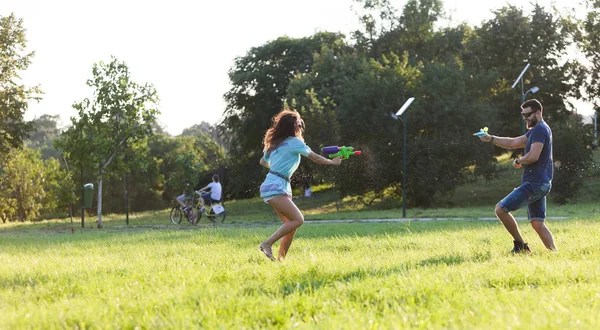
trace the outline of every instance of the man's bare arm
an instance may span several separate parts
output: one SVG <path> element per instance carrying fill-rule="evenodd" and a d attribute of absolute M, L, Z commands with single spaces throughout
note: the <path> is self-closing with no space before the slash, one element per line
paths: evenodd
<path fill-rule="evenodd" d="M 481 141 L 486 142 L 490 142 L 496 145 L 506 149 L 511 149 L 524 148 L 528 138 L 524 135 L 517 137 L 512 138 L 510 137 L 502 137 L 486 134 L 481 136 L 480 137 Z"/>
<path fill-rule="evenodd" d="M 518 162 L 519 164 L 528 165 L 537 162 L 544 146 L 543 143 L 539 142 L 534 142 L 536 143 L 532 143 L 530 151 L 522 157 L 518 158 Z"/>

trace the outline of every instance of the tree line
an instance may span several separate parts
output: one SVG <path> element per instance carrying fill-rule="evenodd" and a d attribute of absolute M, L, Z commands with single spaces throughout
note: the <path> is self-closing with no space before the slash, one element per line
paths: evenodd
<path fill-rule="evenodd" d="M 265 172 L 257 163 L 262 155 L 261 140 L 272 116 L 286 106 L 301 113 L 307 124 L 305 140 L 316 151 L 326 145 L 351 145 L 364 154 L 334 170 L 318 169 L 308 162 L 303 162 L 292 184 L 335 183 L 339 193 L 376 196 L 391 191 L 400 196 L 405 188 L 410 206 L 427 207 L 438 205 L 461 184 L 482 176 L 491 182 L 498 173 L 495 157 L 502 151 L 481 143 L 470 135 L 486 125 L 494 135 L 515 136 L 522 134 L 520 115 L 521 89 L 510 87 L 527 63 L 531 66 L 522 78 L 526 90 L 537 85 L 539 92 L 526 95 L 543 101 L 545 119 L 554 131 L 555 180 L 552 198 L 562 204 L 576 197 L 581 183 L 580 171 L 591 164 L 592 126 L 584 124 L 568 102 L 568 98 L 586 99 L 599 108 L 597 79 L 600 74 L 600 0 L 587 0 L 587 15 L 579 19 L 536 4 L 530 11 L 510 5 L 494 10 L 493 17 L 474 27 L 464 23 L 453 26 L 446 24 L 442 0 L 409 0 L 400 11 L 387 0 L 358 0 L 362 28 L 348 35 L 323 31 L 303 38 L 282 37 L 253 48 L 236 59 L 229 73 L 232 88 L 224 95 L 227 105 L 221 122 L 214 126 L 204 123 L 190 127 L 178 136 L 170 136 L 155 122 L 159 112 L 158 93 L 151 84 L 137 84 L 124 63 L 115 58 L 94 64 L 88 84 L 94 96 L 73 104 L 78 113 L 62 133 L 56 127 L 56 117 L 43 116 L 31 123 L 22 119 L 27 103 L 41 97 L 39 88 L 18 85 L 18 72 L 26 69 L 34 54 L 24 52 L 26 44 L 23 22 L 12 15 L 0 18 L 2 45 L 0 89 L 1 125 L 0 217 L 5 221 L 38 218 L 40 214 L 58 212 L 77 200 L 82 182 L 96 182 L 99 226 L 102 212 L 123 212 L 124 208 L 139 211 L 164 207 L 174 195 L 208 182 L 212 172 L 220 173 L 227 198 L 255 197 Z M 403 126 L 390 117 L 409 97 L 417 98 L 403 117 L 407 124 L 407 148 L 403 150 Z M 18 182 L 14 169 L 30 168 L 28 185 Z M 408 184 L 402 187 L 402 153 L 407 152 Z M 576 47 L 592 64 L 586 66 L 569 53 Z M 26 200 L 22 192 L 31 190 Z"/>

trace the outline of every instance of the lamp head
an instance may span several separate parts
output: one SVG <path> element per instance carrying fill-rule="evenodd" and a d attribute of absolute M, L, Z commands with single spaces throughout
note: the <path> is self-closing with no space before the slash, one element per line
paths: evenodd
<path fill-rule="evenodd" d="M 400 117 L 407 109 L 415 99 L 416 98 L 412 97 L 408 99 L 395 115 L 396 117 Z"/>

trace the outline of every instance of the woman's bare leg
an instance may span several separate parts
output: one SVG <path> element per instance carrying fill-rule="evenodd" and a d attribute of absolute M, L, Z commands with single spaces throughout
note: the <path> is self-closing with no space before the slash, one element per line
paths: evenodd
<path fill-rule="evenodd" d="M 277 259 L 281 261 L 282 260 L 284 260 L 290 247 L 291 246 L 296 229 L 293 230 L 293 231 L 287 234 L 281 238 L 279 252 Z M 275 211 L 282 221 L 282 222 L 286 223 L 286 222 L 290 221 L 286 216 L 279 212 L 280 211 L 275 210 Z"/>
<path fill-rule="evenodd" d="M 259 247 L 269 259 L 274 259 L 271 246 L 277 241 L 289 234 L 289 239 L 282 241 L 279 256 L 282 257 L 282 250 L 284 253 L 283 257 L 285 257 L 293 239 L 293 236 L 297 228 L 301 226 L 304 222 L 304 218 L 302 214 L 295 204 L 294 204 L 289 196 L 279 196 L 267 202 L 273 207 L 273 208 L 284 223 L 281 227 L 266 240 L 261 243 Z M 289 220 L 285 222 L 284 218 Z"/>

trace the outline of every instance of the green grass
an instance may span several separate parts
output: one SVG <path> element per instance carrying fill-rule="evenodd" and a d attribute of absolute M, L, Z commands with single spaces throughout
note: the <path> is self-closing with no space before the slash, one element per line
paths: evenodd
<path fill-rule="evenodd" d="M 475 218 L 494 217 L 494 206 L 499 201 L 521 183 L 520 170 L 513 169 L 508 154 L 498 157 L 499 174 L 496 179 L 490 182 L 480 179 L 457 187 L 453 195 L 441 197 L 440 203 L 426 209 L 409 207 L 406 214 L 408 218 L 450 217 Z M 372 202 L 367 205 L 357 196 L 335 197 L 330 185 L 313 186 L 315 198 L 296 198 L 295 202 L 307 220 L 362 219 L 392 219 L 402 217 L 402 205 L 400 197 L 386 193 L 382 199 L 372 198 Z M 557 205 L 549 198 L 547 216 L 552 217 L 568 217 L 573 218 L 590 216 L 600 213 L 600 206 L 597 202 L 600 198 L 600 151 L 595 151 L 593 167 L 581 172 L 585 177 L 579 198 L 575 201 L 564 205 Z M 226 223 L 267 222 L 279 222 L 278 218 L 270 206 L 264 203 L 262 199 L 256 198 L 226 201 L 227 215 Z M 130 225 L 164 225 L 169 223 L 168 216 L 170 209 L 157 211 L 130 214 Z M 102 217 L 106 226 L 125 226 L 125 216 L 121 214 L 109 214 Z M 64 224 L 65 220 L 44 220 L 38 224 L 44 226 L 56 224 Z M 95 227 L 96 214 L 87 215 L 86 226 Z M 513 213 L 518 217 L 527 217 L 526 207 Z M 80 226 L 79 210 L 75 210 L 75 218 L 76 226 Z M 301 195 L 300 191 L 296 191 L 295 195 Z M 12 224 L 17 227 L 22 224 Z"/>
<path fill-rule="evenodd" d="M 102 230 L 87 229 L 71 234 L 68 226 L 33 224 L 0 227 L 0 329 L 37 328 L 235 328 L 403 329 L 407 328 L 496 329 L 596 329 L 600 327 L 600 247 L 597 243 L 600 232 L 600 216 L 590 216 L 572 220 L 551 221 L 549 225 L 554 233 L 559 253 L 547 252 L 532 229 L 523 221 L 520 228 L 535 253 L 525 256 L 514 256 L 507 253 L 512 246 L 510 238 L 499 222 L 473 221 L 449 221 L 371 224 L 359 223 L 331 224 L 307 224 L 300 228 L 286 262 L 270 262 L 258 251 L 257 244 L 278 228 L 272 223 L 242 223 L 217 226 L 132 226 L 128 228 L 109 226 Z"/>
<path fill-rule="evenodd" d="M 280 223 L 279 219 L 274 212 L 271 207 L 258 198 L 229 202 L 226 209 L 227 215 L 224 224 L 211 225 L 204 216 L 198 225 L 191 225 L 185 219 L 178 225 L 171 224 L 169 218 L 169 210 L 153 211 L 130 214 L 128 227 L 126 224 L 125 214 L 111 214 L 103 216 L 103 224 L 106 229 L 112 227 L 119 228 L 136 227 L 142 229 L 148 227 L 163 229 L 191 229 L 197 227 L 225 227 L 239 225 L 247 225 L 260 226 Z M 309 200 L 300 200 L 296 201 L 306 220 L 349 220 L 372 219 L 402 219 L 402 208 L 378 210 L 371 210 L 363 207 L 356 210 L 349 207 L 336 212 L 335 206 L 323 206 L 319 201 L 319 197 Z M 494 217 L 494 203 L 488 206 L 420 209 L 407 209 L 407 217 L 416 219 L 423 218 L 462 218 L 473 219 Z M 549 202 L 547 215 L 551 217 L 567 217 L 571 219 L 584 219 L 600 215 L 600 204 L 593 202 L 578 204 L 555 205 Z M 54 219 L 30 223 L 14 222 L 0 225 L 0 231 L 26 231 L 42 229 L 70 230 L 71 226 L 69 219 Z M 89 229 L 96 227 L 97 216 L 93 215 L 85 217 L 85 227 Z M 512 213 L 518 218 L 527 218 L 527 211 L 525 207 Z M 81 221 L 79 215 L 73 219 L 73 227 L 78 231 L 81 227 Z M 325 194 L 324 199 L 328 198 Z"/>
<path fill-rule="evenodd" d="M 288 259 L 284 262 L 270 262 L 257 250 L 257 245 L 281 224 L 272 209 L 259 198 L 226 202 L 228 217 L 224 224 L 209 225 L 206 220 L 195 226 L 184 221 L 179 225 L 170 224 L 167 210 L 131 214 L 129 227 L 125 225 L 125 215 L 104 215 L 104 230 L 95 229 L 96 216 L 86 217 L 86 228 L 82 229 L 77 215 L 74 221 L 74 235 L 68 219 L 46 220 L 34 223 L 11 223 L 0 225 L 0 329 L 36 328 L 235 328 L 402 329 L 406 328 L 495 329 L 594 329 L 600 327 L 600 246 L 596 243 L 600 234 L 599 167 L 581 173 L 587 177 L 579 201 L 565 205 L 548 204 L 548 216 L 567 216 L 569 220 L 548 221 L 560 252 L 548 253 L 526 221 L 519 224 L 534 253 L 530 256 L 514 256 L 507 253 L 512 243 L 509 235 L 498 221 L 450 220 L 432 222 L 308 224 L 299 229 Z M 520 182 L 519 172 L 510 170 L 508 159 L 500 158 L 499 166 L 504 169 L 497 180 L 488 183 L 477 181 L 460 187 L 437 208 L 406 210 L 409 218 L 468 218 L 493 217 L 494 204 Z M 337 200 L 329 186 L 314 187 L 316 198 L 294 200 L 308 220 L 401 218 L 401 200 L 389 194 L 365 206 L 356 195 Z M 527 212 L 523 209 L 513 214 L 524 218 Z"/>

